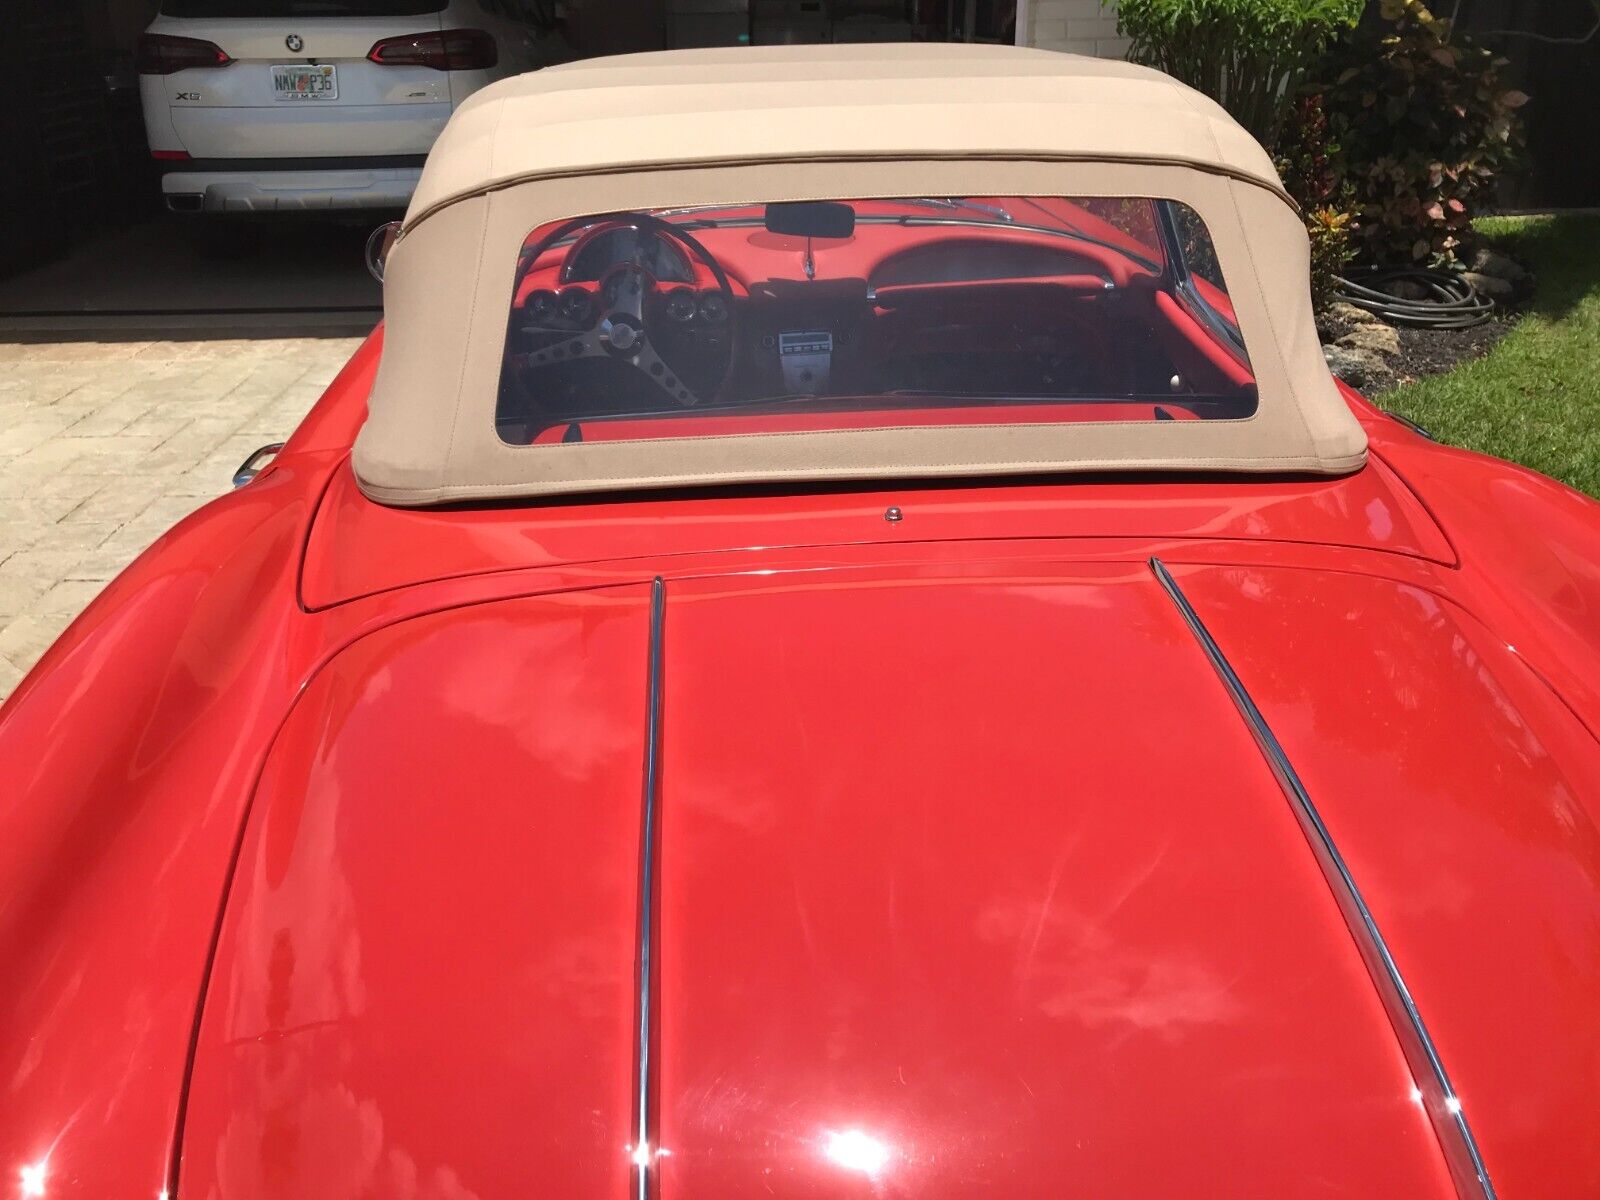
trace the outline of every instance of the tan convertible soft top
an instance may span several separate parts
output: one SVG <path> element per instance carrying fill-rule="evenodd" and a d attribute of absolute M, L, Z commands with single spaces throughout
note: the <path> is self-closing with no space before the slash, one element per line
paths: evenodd
<path fill-rule="evenodd" d="M 396 504 L 745 481 L 894 478 L 1078 470 L 1348 471 L 1365 461 L 1365 437 L 1331 382 L 1311 319 L 1306 234 L 1263 149 L 1215 103 L 1158 72 L 1123 63 L 1015 48 L 954 45 L 868 45 L 667 52 L 595 60 L 539 71 L 486 88 L 463 105 L 435 145 L 390 261 L 385 285 L 386 345 L 354 465 L 368 495 Z M 1175 199 L 1195 209 L 1210 230 L 1255 371 L 1260 397 L 1256 414 L 1244 420 L 897 428 L 525 446 L 501 442 L 494 417 L 518 252 L 530 230 L 548 222 L 601 212 L 788 199 L 996 194 L 1136 196 Z"/>
<path fill-rule="evenodd" d="M 451 200 L 525 179 L 682 163 L 739 163 L 768 158 L 1034 156 L 1187 163 L 1280 189 L 1279 179 L 1262 147 L 1213 101 L 1152 70 L 1121 62 L 1009 47 L 893 44 L 887 45 L 776 47 L 641 54 L 585 61 L 530 73 L 484 90 L 465 102 L 438 140 L 411 207 L 410 223 Z"/>

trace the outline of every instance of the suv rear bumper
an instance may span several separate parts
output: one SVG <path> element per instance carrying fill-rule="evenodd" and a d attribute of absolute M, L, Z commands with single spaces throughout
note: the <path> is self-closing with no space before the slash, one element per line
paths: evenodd
<path fill-rule="evenodd" d="M 375 159 L 192 160 L 173 164 L 163 177 L 162 187 L 168 208 L 178 212 L 237 213 L 311 212 L 405 208 L 420 178 L 423 155 Z"/>

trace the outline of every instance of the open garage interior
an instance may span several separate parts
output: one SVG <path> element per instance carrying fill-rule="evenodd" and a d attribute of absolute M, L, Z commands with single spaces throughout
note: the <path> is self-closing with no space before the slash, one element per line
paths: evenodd
<path fill-rule="evenodd" d="M 201 206 L 200 195 L 163 195 L 163 175 L 184 166 L 189 154 L 152 144 L 141 109 L 140 36 L 160 12 L 235 16 L 383 7 L 370 0 L 164 0 L 89 0 L 9 0 L 13 36 L 27 51 L 13 58 L 11 94 L 0 112 L 0 148 L 28 183 L 7 186 L 8 219 L 0 224 L 0 338 L 235 336 L 259 329 L 265 337 L 322 332 L 338 337 L 370 329 L 381 314 L 381 289 L 365 270 L 362 249 L 370 230 L 399 211 L 374 209 L 318 215 L 315 211 L 223 222 L 172 209 Z M 844 42 L 1017 41 L 1017 0 L 467 0 L 394 0 L 391 9 L 475 12 L 499 29 L 519 28 L 520 70 L 602 55 L 671 48 Z M 207 147 L 206 157 L 221 162 L 250 156 L 248 144 L 231 145 L 226 133 Z M 277 34 L 275 54 L 290 59 Z"/>

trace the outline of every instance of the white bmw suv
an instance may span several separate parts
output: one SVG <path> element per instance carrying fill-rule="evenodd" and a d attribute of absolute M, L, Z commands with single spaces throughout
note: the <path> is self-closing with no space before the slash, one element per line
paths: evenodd
<path fill-rule="evenodd" d="M 137 56 L 150 151 L 164 166 L 163 190 L 168 207 L 179 212 L 238 213 L 404 208 L 414 190 L 424 158 L 455 107 L 486 83 L 563 58 L 558 5 L 550 0 L 162 0 L 160 13 L 141 38 Z"/>

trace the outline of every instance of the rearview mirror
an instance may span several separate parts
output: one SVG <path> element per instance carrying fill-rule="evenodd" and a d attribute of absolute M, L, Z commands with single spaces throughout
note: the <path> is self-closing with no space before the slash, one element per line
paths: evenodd
<path fill-rule="evenodd" d="M 375 229 L 367 240 L 365 255 L 367 269 L 378 282 L 383 282 L 388 256 L 398 238 L 401 228 L 401 221 L 391 221 Z"/>
<path fill-rule="evenodd" d="M 856 217 L 855 210 L 848 204 L 832 202 L 783 202 L 767 204 L 765 211 L 765 227 L 768 232 L 781 235 L 811 238 L 847 238 L 853 235 Z"/>

